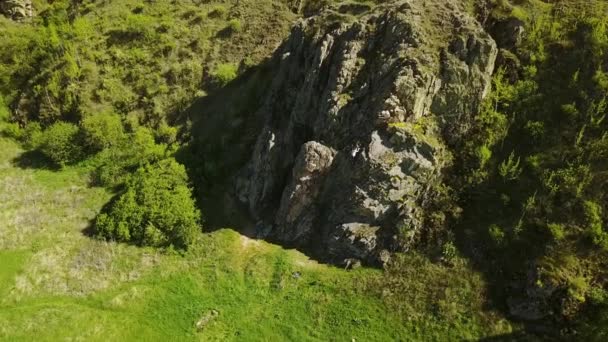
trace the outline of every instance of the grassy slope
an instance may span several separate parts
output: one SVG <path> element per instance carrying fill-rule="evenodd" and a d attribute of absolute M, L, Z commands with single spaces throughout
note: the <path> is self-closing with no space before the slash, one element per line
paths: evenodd
<path fill-rule="evenodd" d="M 328 340 L 349 341 L 422 340 L 474 338 L 509 331 L 509 324 L 493 318 L 486 320 L 479 319 L 477 303 L 463 303 L 484 290 L 480 278 L 467 269 L 457 271 L 429 263 L 425 258 L 410 257 L 403 267 L 409 272 L 390 275 L 371 270 L 348 272 L 311 261 L 301 253 L 244 237 L 231 230 L 223 230 L 201 236 L 201 241 L 184 256 L 91 239 L 82 232 L 110 196 L 104 189 L 86 187 L 87 175 L 76 167 L 59 171 L 17 168 L 13 163 L 23 152 L 14 142 L 0 137 L 0 216 L 0 295 L 0 340 L 31 340 L 34 336 L 42 342 L 63 339 L 112 340 Z M 195 323 L 212 310 L 217 310 L 220 314 L 199 333 Z M 454 298 L 449 294 L 455 280 L 467 293 Z"/>

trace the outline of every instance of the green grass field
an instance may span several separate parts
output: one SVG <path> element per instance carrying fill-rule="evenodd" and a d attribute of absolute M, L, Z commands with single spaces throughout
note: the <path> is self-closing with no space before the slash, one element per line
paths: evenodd
<path fill-rule="evenodd" d="M 16 166 L 24 152 L 16 143 L 6 138 L 0 138 L 0 341 L 41 341 L 74 340 L 101 341 L 162 340 L 327 341 L 454 340 L 471 339 L 510 331 L 510 324 L 490 314 L 485 318 L 473 312 L 481 311 L 483 283 L 479 275 L 465 268 L 456 272 L 417 256 L 405 257 L 402 271 L 390 274 L 368 269 L 347 271 L 315 262 L 299 252 L 245 237 L 230 229 L 200 235 L 200 240 L 184 256 L 176 253 L 96 240 L 84 233 L 95 216 L 113 195 L 101 188 L 90 187 L 87 168 L 75 166 L 56 171 L 42 168 L 25 168 Z M 449 287 L 459 286 L 464 293 L 449 293 Z"/>

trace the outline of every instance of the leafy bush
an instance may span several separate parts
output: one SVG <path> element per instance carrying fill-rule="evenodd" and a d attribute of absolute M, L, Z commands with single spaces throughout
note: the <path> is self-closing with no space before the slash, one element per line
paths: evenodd
<path fill-rule="evenodd" d="M 22 139 L 23 144 L 26 149 L 30 149 L 32 150 L 40 148 L 43 142 L 44 136 L 42 128 L 39 122 L 29 122 L 23 130 Z"/>
<path fill-rule="evenodd" d="M 590 201 L 585 201 L 583 206 L 585 219 L 590 235 L 594 243 L 598 246 L 604 250 L 608 250 L 608 233 L 605 232 L 603 228 L 602 212 L 601 208 L 597 203 Z"/>
<path fill-rule="evenodd" d="M 520 164 L 520 160 L 519 156 L 516 160 L 514 153 L 512 152 L 507 159 L 502 162 L 499 167 L 499 173 L 504 180 L 511 180 L 509 181 L 516 180 L 520 176 L 521 172 Z"/>
<path fill-rule="evenodd" d="M 177 127 L 170 126 L 167 124 L 163 122 L 158 128 L 155 132 L 156 138 L 159 142 L 165 143 L 169 145 L 173 144 L 177 142 L 177 137 L 178 131 Z"/>
<path fill-rule="evenodd" d="M 564 225 L 555 223 L 551 223 L 553 224 L 548 224 L 547 227 L 552 237 L 555 241 L 563 240 L 564 239 L 566 234 L 565 233 Z"/>
<path fill-rule="evenodd" d="M 151 164 L 141 168 L 128 180 L 124 193 L 112 204 L 108 210 L 97 217 L 95 226 L 98 234 L 105 238 L 142 245 L 155 246 L 159 247 L 174 246 L 178 248 L 187 248 L 193 241 L 200 228 L 200 213 L 196 207 L 189 187 L 185 168 L 173 159 L 165 159 L 156 164 Z"/>
<path fill-rule="evenodd" d="M 477 149 L 476 154 L 479 161 L 480 166 L 483 168 L 490 160 L 492 156 L 492 152 L 488 146 L 486 145 L 482 145 Z"/>
<path fill-rule="evenodd" d="M 12 139 L 19 140 L 21 140 L 23 136 L 23 132 L 19 125 L 16 123 L 5 123 L 2 132 L 3 135 Z"/>
<path fill-rule="evenodd" d="M 231 33 L 232 32 L 236 33 L 237 32 L 241 32 L 242 30 L 242 24 L 240 20 L 236 19 L 231 19 L 228 23 L 227 29 L 229 29 Z"/>
<path fill-rule="evenodd" d="M 442 247 L 442 260 L 450 265 L 458 255 L 458 251 L 456 246 L 455 245 L 452 241 L 447 241 Z"/>
<path fill-rule="evenodd" d="M 9 119 L 10 117 L 10 113 L 6 105 L 4 98 L 1 95 L 0 98 L 0 121 L 5 121 Z"/>
<path fill-rule="evenodd" d="M 495 224 L 492 224 L 489 228 L 488 232 L 489 232 L 490 239 L 497 245 L 502 245 L 505 241 L 505 233 L 501 227 Z"/>
<path fill-rule="evenodd" d="M 228 10 L 224 7 L 218 7 L 213 10 L 209 12 L 208 16 L 211 18 L 218 19 L 224 18 L 227 16 L 228 12 Z"/>
<path fill-rule="evenodd" d="M 43 132 L 42 141 L 40 148 L 41 151 L 54 162 L 61 166 L 77 161 L 82 157 L 81 139 L 79 127 L 70 123 L 59 121 L 48 128 Z"/>
<path fill-rule="evenodd" d="M 226 63 L 218 65 L 216 69 L 213 74 L 214 78 L 218 82 L 220 86 L 224 86 L 237 77 L 237 64 Z"/>
<path fill-rule="evenodd" d="M 85 146 L 94 152 L 97 152 L 110 147 L 116 146 L 122 141 L 124 134 L 120 116 L 112 113 L 101 113 L 103 114 L 88 116 L 82 120 L 81 125 L 83 132 Z"/>
<path fill-rule="evenodd" d="M 93 176 L 95 183 L 99 185 L 113 187 L 120 185 L 124 183 L 129 173 L 146 164 L 157 162 L 165 157 L 167 146 L 163 144 L 156 144 L 154 137 L 151 131 L 144 127 L 137 127 L 134 132 L 127 135 L 120 144 L 104 150 L 99 153 L 95 158 L 96 170 Z"/>

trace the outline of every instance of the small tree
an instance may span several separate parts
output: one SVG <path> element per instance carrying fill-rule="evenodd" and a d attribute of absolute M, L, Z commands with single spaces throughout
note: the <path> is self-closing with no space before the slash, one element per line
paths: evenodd
<path fill-rule="evenodd" d="M 110 239 L 142 245 L 161 247 L 173 245 L 178 248 L 186 248 L 192 243 L 200 229 L 200 213 L 193 200 L 191 190 L 188 186 L 185 168 L 173 159 L 165 159 L 156 164 L 148 165 L 137 170 L 135 174 L 127 181 L 125 192 L 112 204 L 107 212 L 99 215 L 96 220 L 96 230 L 100 236 Z"/>
<path fill-rule="evenodd" d="M 77 161 L 82 157 L 82 150 L 80 142 L 80 132 L 79 127 L 71 123 L 59 121 L 52 125 L 43 132 L 40 150 L 54 162 L 61 166 Z"/>
<path fill-rule="evenodd" d="M 123 126 L 119 115 L 111 113 L 104 113 L 97 115 L 92 115 L 87 117 L 82 120 L 81 125 L 83 132 L 85 145 L 94 152 L 98 152 L 104 149 L 118 145 L 124 136 Z"/>

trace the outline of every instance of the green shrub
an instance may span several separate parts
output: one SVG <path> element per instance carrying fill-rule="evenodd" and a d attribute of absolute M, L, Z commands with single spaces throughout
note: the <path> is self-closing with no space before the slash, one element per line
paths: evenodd
<path fill-rule="evenodd" d="M 79 127 L 73 124 L 59 121 L 48 128 L 43 132 L 42 141 L 40 148 L 41 151 L 54 162 L 61 166 L 77 161 L 82 157 L 82 152 L 80 131 Z"/>
<path fill-rule="evenodd" d="M 224 7 L 218 7 L 208 13 L 208 17 L 216 19 L 221 19 L 226 17 L 228 13 L 228 10 Z"/>
<path fill-rule="evenodd" d="M 488 232 L 489 232 L 490 239 L 497 245 L 502 245 L 505 241 L 505 233 L 501 227 L 495 224 L 492 224 L 489 228 Z"/>
<path fill-rule="evenodd" d="M 476 154 L 479 161 L 480 167 L 483 168 L 490 160 L 492 156 L 492 152 L 490 148 L 486 145 L 482 145 L 477 149 Z"/>
<path fill-rule="evenodd" d="M 506 181 L 512 181 L 518 179 L 522 171 L 520 167 L 520 157 L 515 158 L 514 152 L 512 152 L 507 159 L 502 162 L 499 167 L 499 173 L 502 178 Z"/>
<path fill-rule="evenodd" d="M 95 226 L 98 234 L 102 237 L 114 240 L 142 245 L 161 247 L 174 246 L 178 248 L 186 248 L 192 243 L 200 229 L 200 213 L 196 207 L 189 187 L 185 168 L 173 159 L 166 159 L 154 164 L 150 164 L 137 170 L 128 180 L 124 193 L 112 204 L 107 212 L 101 214 L 97 217 Z"/>
<path fill-rule="evenodd" d="M 589 290 L 588 295 L 589 299 L 592 304 L 597 305 L 607 305 L 608 303 L 608 291 L 602 288 L 598 287 L 593 287 Z"/>
<path fill-rule="evenodd" d="M 43 142 L 44 136 L 42 128 L 39 122 L 29 122 L 23 130 L 22 139 L 25 148 L 30 150 L 39 149 Z"/>
<path fill-rule="evenodd" d="M 146 164 L 157 162 L 165 157 L 167 146 L 163 144 L 157 144 L 151 131 L 144 127 L 136 127 L 134 132 L 126 135 L 120 144 L 106 149 L 102 151 L 95 157 L 96 169 L 93 175 L 94 182 L 98 185 L 112 187 L 118 186 L 124 183 L 129 173 Z"/>
<path fill-rule="evenodd" d="M 242 24 L 240 20 L 236 19 L 231 19 L 228 23 L 227 29 L 231 32 L 235 32 L 234 33 L 243 31 L 242 30 Z"/>
<path fill-rule="evenodd" d="M 557 241 L 562 240 L 565 238 L 565 230 L 563 225 L 562 224 L 552 223 L 553 224 L 548 224 L 547 227 L 553 239 Z"/>
<path fill-rule="evenodd" d="M 103 114 L 88 116 L 82 120 L 81 125 L 83 132 L 85 146 L 94 152 L 98 152 L 104 149 L 116 146 L 121 142 L 124 137 L 124 132 L 120 116 L 116 114 L 111 114 Z"/>
<path fill-rule="evenodd" d="M 10 113 L 6 105 L 4 98 L 1 95 L 0 98 L 0 121 L 5 121 L 9 120 L 10 116 Z"/>
<path fill-rule="evenodd" d="M 237 77 L 237 72 L 238 68 L 236 64 L 227 63 L 218 65 L 216 69 L 213 73 L 214 78 L 220 86 L 224 86 Z"/>
<path fill-rule="evenodd" d="M 15 140 L 21 140 L 23 136 L 23 131 L 17 123 L 6 123 L 1 133 L 5 136 Z"/>
<path fill-rule="evenodd" d="M 590 201 L 585 201 L 583 205 L 584 213 L 586 224 L 588 228 L 589 233 L 594 243 L 598 246 L 604 250 L 608 251 L 608 233 L 605 232 L 603 228 L 602 212 L 601 208 L 597 203 Z"/>
<path fill-rule="evenodd" d="M 173 144 L 177 142 L 177 137 L 178 131 L 177 127 L 170 126 L 167 124 L 163 122 L 158 128 L 155 133 L 157 139 L 161 142 L 169 145 Z"/>
<path fill-rule="evenodd" d="M 451 264 L 457 256 L 458 252 L 457 248 L 453 242 L 449 241 L 442 246 L 442 259 L 443 261 Z"/>

